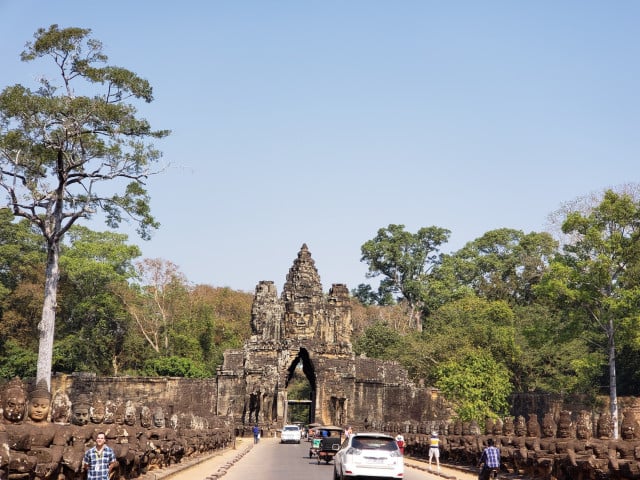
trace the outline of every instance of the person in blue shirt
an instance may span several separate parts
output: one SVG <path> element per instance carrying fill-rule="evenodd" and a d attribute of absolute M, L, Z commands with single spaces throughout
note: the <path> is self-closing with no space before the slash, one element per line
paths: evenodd
<path fill-rule="evenodd" d="M 482 454 L 479 463 L 481 470 L 479 476 L 479 480 L 489 480 L 492 469 L 498 471 L 500 467 L 500 450 L 496 447 L 495 447 L 493 439 L 489 438 L 487 441 L 487 445 Z"/>
<path fill-rule="evenodd" d="M 99 432 L 95 441 L 96 445 L 85 452 L 82 464 L 82 469 L 87 472 L 87 480 L 108 480 L 111 471 L 119 465 L 113 449 L 106 445 L 106 437 L 104 432 Z"/>
<path fill-rule="evenodd" d="M 256 423 L 253 428 L 252 430 L 254 438 L 254 444 L 256 444 L 259 442 L 260 434 L 260 429 Z"/>

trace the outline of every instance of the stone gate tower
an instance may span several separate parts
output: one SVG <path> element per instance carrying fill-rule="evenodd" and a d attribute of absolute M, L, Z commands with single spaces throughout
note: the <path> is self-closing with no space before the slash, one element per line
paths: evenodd
<path fill-rule="evenodd" d="M 343 284 L 333 284 L 328 293 L 324 293 L 314 261 L 305 243 L 301 248 L 289 271 L 282 294 L 279 298 L 273 281 L 261 281 L 256 287 L 251 316 L 252 335 L 242 349 L 225 351 L 223 364 L 217 371 L 216 414 L 232 416 L 237 424 L 281 425 L 287 418 L 287 389 L 297 367 L 301 369 L 311 385 L 310 420 L 324 424 L 344 425 L 348 423 L 368 428 L 376 428 L 387 422 L 411 421 L 418 422 L 441 417 L 442 408 L 432 389 L 414 385 L 409 379 L 406 370 L 396 362 L 354 356 L 350 341 L 352 332 L 351 306 L 348 288 Z"/>
<path fill-rule="evenodd" d="M 324 294 L 316 266 L 305 243 L 298 254 L 289 272 L 280 299 L 273 281 L 261 281 L 256 287 L 251 319 L 252 334 L 242 350 L 230 350 L 225 352 L 223 365 L 218 372 L 217 414 L 231 414 L 241 423 L 282 423 L 285 419 L 287 407 L 287 387 L 299 365 L 310 383 L 312 394 L 310 406 L 311 420 L 327 424 L 343 424 L 354 415 L 349 400 L 354 396 L 355 361 L 350 341 L 352 329 L 350 299 L 346 285 L 334 284 L 328 294 Z"/>

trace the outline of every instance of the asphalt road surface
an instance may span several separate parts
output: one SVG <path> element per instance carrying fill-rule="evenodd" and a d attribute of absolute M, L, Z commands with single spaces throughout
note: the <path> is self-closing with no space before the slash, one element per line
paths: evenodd
<path fill-rule="evenodd" d="M 323 461 L 319 465 L 316 458 L 309 458 L 309 443 L 303 440 L 300 444 L 280 444 L 278 438 L 263 438 L 232 465 L 225 469 L 225 474 L 221 477 L 225 480 L 292 480 L 296 479 L 313 480 L 333 480 L 333 461 L 327 464 Z M 172 480 L 204 480 L 211 476 L 224 462 L 228 462 L 230 455 L 226 454 L 211 459 L 189 468 L 171 474 L 168 478 Z M 406 458 L 405 465 L 405 480 L 434 480 L 438 479 L 477 480 L 477 476 L 442 467 L 440 476 L 408 465 L 415 463 Z M 242 438 L 237 449 L 242 450 L 242 444 L 246 448 L 253 440 L 249 438 Z"/>

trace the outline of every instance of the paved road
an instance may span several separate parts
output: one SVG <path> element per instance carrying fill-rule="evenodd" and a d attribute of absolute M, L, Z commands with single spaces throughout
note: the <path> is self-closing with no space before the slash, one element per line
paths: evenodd
<path fill-rule="evenodd" d="M 238 438 L 235 449 L 229 449 L 213 457 L 183 469 L 164 473 L 163 477 L 168 480 L 210 480 L 224 476 L 224 480 L 286 480 L 293 479 L 316 480 L 333 480 L 333 463 L 317 465 L 317 459 L 308 457 L 310 443 L 303 441 L 299 444 L 280 444 L 278 439 L 272 438 L 261 439 L 259 444 L 254 446 L 251 438 Z M 445 479 L 468 480 L 477 480 L 477 476 L 444 467 L 441 468 L 441 475 L 427 473 L 425 464 L 406 459 L 405 464 L 405 480 L 441 480 Z"/>

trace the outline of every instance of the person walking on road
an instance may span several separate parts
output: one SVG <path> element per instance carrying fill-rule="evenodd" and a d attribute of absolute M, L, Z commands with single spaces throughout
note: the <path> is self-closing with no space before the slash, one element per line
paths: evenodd
<path fill-rule="evenodd" d="M 257 424 L 255 424 L 252 430 L 254 438 L 254 444 L 256 444 L 259 442 L 260 436 L 260 430 Z"/>
<path fill-rule="evenodd" d="M 432 431 L 429 441 L 429 471 L 431 471 L 432 458 L 435 458 L 437 466 L 437 471 L 440 472 L 440 465 L 439 461 L 440 451 L 440 440 L 436 431 Z"/>

